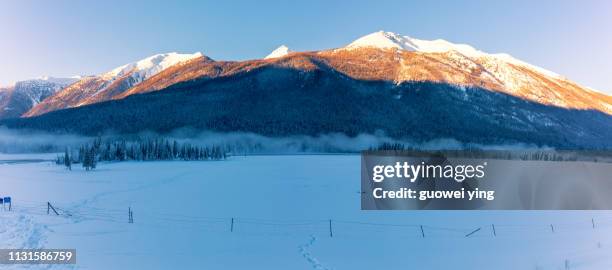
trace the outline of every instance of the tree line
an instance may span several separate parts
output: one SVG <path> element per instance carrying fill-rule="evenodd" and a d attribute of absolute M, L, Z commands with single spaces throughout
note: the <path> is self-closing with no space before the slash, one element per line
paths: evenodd
<path fill-rule="evenodd" d="M 152 161 L 175 160 L 194 161 L 217 160 L 223 160 L 227 158 L 229 151 L 226 147 L 222 147 L 217 145 L 208 146 L 204 146 L 161 138 L 152 139 L 150 138 L 130 140 L 120 139 L 111 140 L 113 139 L 104 140 L 97 138 L 92 142 L 80 146 L 77 151 L 66 149 L 63 155 L 57 155 L 56 164 L 65 166 L 70 170 L 73 164 L 80 164 L 87 170 L 95 169 L 98 161 Z"/>

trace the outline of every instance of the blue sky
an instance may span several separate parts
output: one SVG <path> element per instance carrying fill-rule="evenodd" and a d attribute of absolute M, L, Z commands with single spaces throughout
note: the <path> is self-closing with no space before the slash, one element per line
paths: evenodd
<path fill-rule="evenodd" d="M 43 75 L 60 76 L 95 74 L 156 53 L 175 51 L 189 53 L 199 51 L 215 59 L 238 60 L 262 57 L 281 44 L 285 44 L 295 51 L 315 50 L 342 46 L 363 35 L 380 30 L 390 31 L 423 39 L 443 38 L 452 42 L 466 43 L 486 52 L 506 52 L 518 58 L 554 71 L 582 84 L 612 94 L 612 1 L 363 1 L 129 1 L 26 1 L 0 1 L 0 86 L 14 81 Z"/>

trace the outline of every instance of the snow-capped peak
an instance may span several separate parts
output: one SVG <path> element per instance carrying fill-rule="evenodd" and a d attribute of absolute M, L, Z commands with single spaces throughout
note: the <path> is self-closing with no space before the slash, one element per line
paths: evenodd
<path fill-rule="evenodd" d="M 478 50 L 471 46 L 466 44 L 455 44 L 442 39 L 430 40 L 423 40 L 397 34 L 392 32 L 378 31 L 362 37 L 349 44 L 345 48 L 353 48 L 370 47 L 384 49 L 391 49 L 393 48 L 401 50 L 422 52 L 429 53 L 441 53 L 453 51 L 470 58 L 488 58 L 520 66 L 526 67 L 551 77 L 560 78 L 562 77 L 555 73 L 545 69 L 525 62 L 515 58 L 508 54 L 504 53 L 491 54 Z"/>
<path fill-rule="evenodd" d="M 282 57 L 292 52 L 287 46 L 283 45 L 282 45 L 276 49 L 269 54 L 263 59 L 269 59 Z"/>
<path fill-rule="evenodd" d="M 439 52 L 456 51 L 468 56 L 478 56 L 484 53 L 477 50 L 469 45 L 463 44 L 454 44 L 442 39 L 430 40 L 422 40 L 405 36 L 390 32 L 378 31 L 362 37 L 347 45 L 346 48 L 371 47 L 385 49 L 395 48 L 402 50 L 424 52 Z"/>
<path fill-rule="evenodd" d="M 349 48 L 370 47 L 385 49 L 396 48 L 405 50 L 414 51 L 416 47 L 412 43 L 411 38 L 406 36 L 404 37 L 391 32 L 378 31 L 359 38 L 345 47 Z"/>
<path fill-rule="evenodd" d="M 75 82 L 81 79 L 83 77 L 81 76 L 59 77 L 44 76 L 40 76 L 40 77 L 34 79 L 30 79 L 12 82 L 9 84 L 4 85 L 0 85 L 0 88 L 6 88 L 13 87 L 18 84 L 33 84 L 37 83 L 48 84 L 53 84 L 61 86 L 66 86 Z"/>
<path fill-rule="evenodd" d="M 174 52 L 170 52 L 172 53 L 157 54 L 138 61 L 121 66 L 110 71 L 102 75 L 102 77 L 109 79 L 124 75 L 130 72 L 136 72 L 143 78 L 148 78 L 169 67 L 179 63 L 203 56 L 202 53 L 198 52 L 191 54 L 181 54 Z"/>
<path fill-rule="evenodd" d="M 42 76 L 36 79 L 37 80 L 44 81 L 57 84 L 64 85 L 68 85 L 81 79 L 83 77 L 76 75 L 78 76 L 63 77 L 65 78 L 46 76 Z"/>

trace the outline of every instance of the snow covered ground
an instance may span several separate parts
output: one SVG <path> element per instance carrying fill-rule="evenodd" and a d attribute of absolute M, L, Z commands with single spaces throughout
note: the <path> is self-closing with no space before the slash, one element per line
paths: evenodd
<path fill-rule="evenodd" d="M 141 162 L 101 163 L 95 171 L 86 172 L 76 165 L 71 172 L 50 162 L 0 162 L 0 196 L 12 196 L 13 212 L 0 210 L 0 248 L 75 248 L 77 252 L 77 266 L 0 266 L 6 269 L 339 269 L 612 269 L 612 213 L 605 211 L 531 211 L 360 211 L 360 157 L 355 155 L 301 155 L 297 156 L 263 156 L 233 157 L 226 161 L 196 162 Z M 61 216 L 47 215 L 47 202 L 52 202 Z M 24 160 L 29 156 L 1 155 L 1 160 Z M 134 211 L 134 224 L 128 223 L 128 206 Z M 464 236 L 478 228 L 482 228 L 468 238 Z M 332 222 L 333 238 L 329 231 L 329 218 Z M 424 228 L 425 238 L 421 235 L 420 225 Z M 494 223 L 497 236 L 491 231 Z M 230 224 L 234 217 L 233 232 Z"/>

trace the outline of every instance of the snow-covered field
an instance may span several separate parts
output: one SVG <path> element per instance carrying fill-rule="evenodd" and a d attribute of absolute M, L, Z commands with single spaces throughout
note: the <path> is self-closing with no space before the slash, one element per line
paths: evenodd
<path fill-rule="evenodd" d="M 298 156 L 263 156 L 233 157 L 226 161 L 202 162 L 143 162 L 101 163 L 95 171 L 86 172 L 76 165 L 71 172 L 50 162 L 0 162 L 0 196 L 12 196 L 13 212 L 0 210 L 0 248 L 75 248 L 77 252 L 77 266 L 0 266 L 6 269 L 322 269 L 612 269 L 612 213 L 605 211 L 531 211 L 360 211 L 360 157 L 355 155 L 302 155 Z M 56 206 L 61 216 L 47 215 L 47 201 Z M 1 155 L 1 160 L 24 160 L 29 156 Z M 128 206 L 134 211 L 134 224 L 128 223 Z M 468 238 L 464 236 L 478 228 L 482 228 Z M 421 234 L 420 225 L 424 226 L 425 238 Z M 491 231 L 494 223 L 497 236 Z M 330 218 L 333 234 L 330 238 Z"/>

